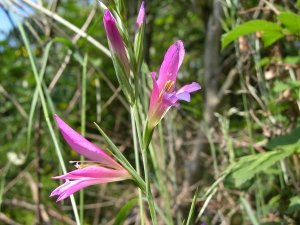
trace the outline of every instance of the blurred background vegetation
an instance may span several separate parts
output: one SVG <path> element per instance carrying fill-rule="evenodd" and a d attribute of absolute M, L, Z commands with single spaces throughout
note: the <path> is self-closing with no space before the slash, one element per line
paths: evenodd
<path fill-rule="evenodd" d="M 168 185 L 175 224 L 181 224 L 187 215 L 195 189 L 200 187 L 195 213 L 195 224 L 202 222 L 209 224 L 300 224 L 299 138 L 300 68 L 300 1 L 292 0 L 150 0 L 145 0 L 147 19 L 145 47 L 145 65 L 142 72 L 149 82 L 149 71 L 158 71 L 166 51 L 176 40 L 181 39 L 185 45 L 186 55 L 178 77 L 178 87 L 196 80 L 202 85 L 202 90 L 192 94 L 192 103 L 182 102 L 180 108 L 171 110 L 162 122 L 162 131 L 164 135 L 164 149 L 159 144 L 158 132 L 154 134 L 154 145 Z M 105 149 L 106 144 L 94 125 L 94 121 L 100 125 L 130 161 L 134 162 L 129 108 L 118 84 L 111 59 L 90 39 L 81 36 L 71 25 L 80 29 L 102 45 L 109 47 L 102 22 L 103 15 L 97 2 L 63 0 L 43 1 L 19 0 L 0 0 L 1 15 L 8 17 L 13 29 L 0 31 L 2 36 L 0 43 L 0 175 L 0 224 L 76 224 L 69 199 L 57 204 L 54 198 L 49 198 L 50 193 L 58 186 L 58 182 L 50 178 L 62 174 L 39 100 L 36 106 L 32 104 L 36 86 L 28 54 L 16 23 L 17 18 L 24 26 L 39 67 L 41 67 L 47 44 L 53 40 L 43 80 L 44 92 L 48 93 L 54 105 L 48 106 L 72 127 L 80 131 L 81 106 L 82 68 L 77 56 L 88 55 L 87 79 L 86 138 Z M 126 203 L 137 196 L 137 190 L 131 181 L 120 182 L 89 187 L 85 189 L 85 224 L 113 224 L 116 215 Z M 279 26 L 280 39 L 271 26 L 251 25 L 236 34 L 232 34 L 232 41 L 221 51 L 221 35 L 252 20 L 273 22 Z M 141 1 L 131 0 L 126 2 L 129 33 L 133 37 L 136 18 Z M 62 143 L 64 161 L 79 160 L 79 156 L 66 144 L 56 129 L 57 136 Z M 139 224 L 139 213 L 137 203 L 128 213 L 124 224 Z M 164 212 L 164 206 L 155 177 L 152 173 L 153 184 L 152 189 L 156 201 Z M 278 17 L 282 13 L 294 13 L 290 16 Z M 67 165 L 68 170 L 73 170 L 73 165 Z M 31 109 L 35 115 L 30 119 Z M 102 1 L 108 6 L 111 1 Z M 161 217 L 160 223 L 165 224 Z"/>

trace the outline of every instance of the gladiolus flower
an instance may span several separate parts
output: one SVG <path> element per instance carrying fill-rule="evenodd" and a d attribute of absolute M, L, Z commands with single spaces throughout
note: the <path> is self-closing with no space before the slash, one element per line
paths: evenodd
<path fill-rule="evenodd" d="M 153 83 L 153 87 L 151 96 L 148 114 L 148 122 L 147 126 L 149 134 L 153 129 L 165 115 L 172 106 L 178 107 L 180 104 L 176 101 L 183 100 L 189 102 L 190 100 L 190 93 L 201 89 L 201 87 L 197 82 L 193 82 L 180 88 L 179 90 L 175 91 L 175 85 L 178 71 L 182 63 L 184 56 L 185 52 L 184 47 L 182 41 L 178 40 L 170 47 L 165 55 L 163 62 L 160 68 L 159 73 L 158 80 L 155 79 L 157 73 L 153 72 L 150 73 Z"/>
<path fill-rule="evenodd" d="M 59 128 L 66 142 L 78 153 L 93 161 L 85 161 L 84 160 L 85 164 L 79 164 L 80 160 L 76 162 L 76 170 L 70 172 L 64 175 L 53 177 L 53 179 L 66 179 L 67 181 L 63 184 L 57 188 L 51 193 L 50 197 L 58 195 L 57 202 L 62 200 L 68 197 L 72 194 L 85 187 L 96 184 L 105 183 L 124 180 L 127 179 L 131 179 L 130 173 L 126 170 L 116 161 L 112 158 L 105 152 L 101 149 L 87 140 L 69 126 L 61 119 L 56 115 L 55 116 L 56 120 Z"/>

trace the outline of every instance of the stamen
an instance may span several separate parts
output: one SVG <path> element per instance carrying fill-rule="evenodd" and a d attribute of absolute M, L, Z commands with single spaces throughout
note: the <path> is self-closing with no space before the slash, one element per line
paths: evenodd
<path fill-rule="evenodd" d="M 159 95 L 158 102 L 161 102 L 163 93 L 163 90 L 162 90 Z"/>
<path fill-rule="evenodd" d="M 165 85 L 165 88 L 164 88 L 166 92 L 168 92 L 169 93 L 174 86 L 175 82 L 174 84 L 174 81 L 168 80 Z"/>
<path fill-rule="evenodd" d="M 164 89 L 160 92 L 158 100 L 158 102 L 161 102 L 163 94 L 163 92 L 164 90 L 169 93 L 170 93 L 172 88 L 173 88 L 175 84 L 174 81 L 168 80 L 165 84 L 165 85 Z"/>
<path fill-rule="evenodd" d="M 75 167 L 78 169 L 81 169 L 86 168 L 91 166 L 95 166 L 107 168 L 112 169 L 118 170 L 119 169 L 118 167 L 114 167 L 114 166 L 102 163 L 100 163 L 97 161 L 69 161 L 69 163 L 76 163 Z M 79 164 L 79 163 L 83 163 L 83 164 Z M 85 162 L 87 164 L 84 164 Z"/>

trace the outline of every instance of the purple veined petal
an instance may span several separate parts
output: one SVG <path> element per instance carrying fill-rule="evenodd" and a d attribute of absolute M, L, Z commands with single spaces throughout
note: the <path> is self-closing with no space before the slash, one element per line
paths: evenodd
<path fill-rule="evenodd" d="M 95 161 L 106 164 L 115 168 L 122 169 L 124 168 L 112 158 L 105 152 L 101 149 L 87 140 L 74 130 L 68 125 L 60 118 L 56 115 L 55 114 L 55 118 L 63 136 L 66 142 L 78 153 L 94 161 Z"/>
<path fill-rule="evenodd" d="M 70 172 L 64 175 L 53 177 L 55 179 L 70 179 L 89 178 L 106 178 L 111 179 L 116 178 L 129 179 L 131 176 L 128 171 L 124 170 L 126 169 L 120 170 L 108 169 L 108 168 L 97 166 L 87 166 L 86 168 L 78 169 Z"/>
<path fill-rule="evenodd" d="M 178 94 L 185 92 L 189 92 L 190 93 L 198 90 L 202 88 L 201 87 L 198 83 L 194 82 L 191 82 L 193 83 L 184 86 L 180 88 L 177 92 L 177 94 Z"/>
<path fill-rule="evenodd" d="M 160 68 L 158 81 L 157 82 L 160 90 L 162 90 L 167 81 L 170 80 L 176 82 L 176 79 L 178 71 L 181 65 L 184 58 L 185 52 L 184 47 L 182 41 L 178 40 L 171 46 L 170 47 L 165 55 L 163 62 Z M 170 91 L 174 90 L 175 84 L 174 86 Z"/>
<path fill-rule="evenodd" d="M 177 94 L 176 93 L 176 97 L 180 100 L 183 100 L 189 102 L 190 102 L 190 93 L 188 92 L 182 92 Z"/>
<path fill-rule="evenodd" d="M 149 109 L 150 110 L 152 110 L 155 105 L 156 104 L 158 103 L 159 95 L 160 95 L 160 91 L 158 87 L 157 82 L 155 78 L 156 77 L 156 73 L 155 72 L 151 72 L 150 74 L 152 79 L 153 86 L 150 100 Z"/>

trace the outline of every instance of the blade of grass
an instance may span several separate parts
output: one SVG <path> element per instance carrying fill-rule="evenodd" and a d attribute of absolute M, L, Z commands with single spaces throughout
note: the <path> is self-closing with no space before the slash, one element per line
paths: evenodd
<path fill-rule="evenodd" d="M 259 225 L 259 223 L 256 218 L 252 209 L 247 200 L 243 197 L 241 197 L 240 200 L 246 211 L 253 225 Z"/>
<path fill-rule="evenodd" d="M 25 31 L 24 28 L 20 22 L 16 18 L 16 22 L 24 42 L 29 57 L 33 72 L 36 82 L 37 87 L 41 101 L 44 115 L 48 128 L 54 144 L 59 161 L 59 162 L 64 173 L 66 173 L 66 169 L 57 140 L 54 131 L 53 127 L 49 118 L 49 116 L 47 106 L 43 92 L 42 87 L 37 68 L 36 60 L 35 60 L 33 52 L 32 52 L 30 44 Z M 79 224 L 79 218 L 75 201 L 74 196 L 70 196 L 71 200 L 71 202 L 77 224 Z"/>
<path fill-rule="evenodd" d="M 82 93 L 81 112 L 81 134 L 84 138 L 86 131 L 85 127 L 86 125 L 86 76 L 87 70 L 88 56 L 85 54 L 83 62 L 82 84 Z M 84 189 L 81 189 L 80 192 L 80 224 L 84 224 Z M 80 157 L 81 162 L 82 161 L 84 161 L 84 157 L 82 154 Z"/>
<path fill-rule="evenodd" d="M 191 206 L 188 217 L 186 224 L 186 225 L 190 225 L 192 224 L 192 220 L 196 204 L 198 193 L 199 189 L 198 191 L 198 188 L 197 188 L 194 195 Z"/>

